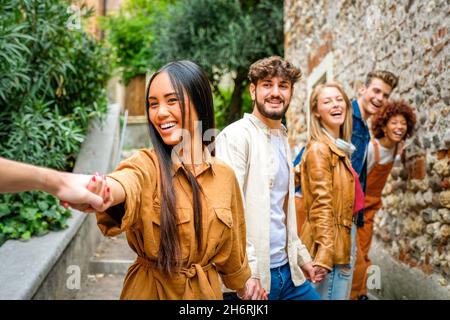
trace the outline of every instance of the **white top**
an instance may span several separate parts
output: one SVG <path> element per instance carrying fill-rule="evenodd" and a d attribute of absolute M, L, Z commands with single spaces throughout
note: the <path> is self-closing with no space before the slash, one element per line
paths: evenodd
<path fill-rule="evenodd" d="M 273 268 L 281 266 L 287 263 L 288 259 L 286 249 L 286 215 L 284 211 L 284 204 L 287 193 L 288 195 L 289 181 L 289 167 L 288 165 L 282 137 L 276 134 L 271 134 L 271 142 L 273 153 L 278 156 L 275 157 L 274 170 L 276 173 L 272 190 L 270 194 L 271 202 L 270 227 L 270 268 Z"/>
<path fill-rule="evenodd" d="M 277 157 L 274 153 L 271 144 L 271 129 L 252 114 L 245 114 L 243 118 L 231 124 L 222 130 L 216 139 L 216 156 L 233 168 L 240 186 L 244 201 L 247 242 L 247 256 L 252 273 L 252 277 L 260 279 L 262 286 L 270 293 L 270 252 L 271 194 L 276 173 L 272 168 Z M 287 252 L 292 280 L 295 286 L 303 284 L 306 279 L 300 267 L 312 261 L 311 257 L 306 247 L 298 237 L 294 193 L 294 177 L 292 165 L 292 161 L 287 161 L 289 168 L 289 175 L 288 198 L 286 217 Z M 287 131 L 283 126 L 282 131 L 282 139 L 287 159 L 292 159 L 287 138 Z"/>
<path fill-rule="evenodd" d="M 374 139 L 377 141 L 379 149 L 379 164 L 386 164 L 390 162 L 394 161 L 395 157 L 395 146 L 391 148 L 387 148 L 382 146 L 379 141 L 378 139 Z M 369 173 L 375 164 L 375 151 L 374 146 L 372 142 L 369 143 L 368 151 L 368 155 L 367 162 L 368 165 L 367 169 L 367 173 L 368 171 Z"/>

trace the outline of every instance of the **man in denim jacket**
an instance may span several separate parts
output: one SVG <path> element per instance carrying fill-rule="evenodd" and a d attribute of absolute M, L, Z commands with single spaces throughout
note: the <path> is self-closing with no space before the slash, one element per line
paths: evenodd
<path fill-rule="evenodd" d="M 388 71 L 382 70 L 371 71 L 367 76 L 365 83 L 359 91 L 359 97 L 352 101 L 353 117 L 352 144 L 356 147 L 356 151 L 352 155 L 351 161 L 353 167 L 358 174 L 360 182 L 364 192 L 366 188 L 367 166 L 367 159 L 368 145 L 370 141 L 370 135 L 367 121 L 384 107 L 388 101 L 390 94 L 394 90 L 398 83 L 398 77 Z M 364 210 L 358 211 L 357 222 L 357 226 L 361 228 L 364 224 Z M 358 298 L 364 300 L 368 298 L 365 295 Z"/>

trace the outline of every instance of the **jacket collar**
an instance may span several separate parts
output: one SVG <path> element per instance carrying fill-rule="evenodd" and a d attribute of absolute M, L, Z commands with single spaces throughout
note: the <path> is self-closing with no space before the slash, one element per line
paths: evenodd
<path fill-rule="evenodd" d="M 365 122 L 361 114 L 359 105 L 357 99 L 355 99 L 351 102 L 353 110 L 353 115 L 361 120 Z"/>
<path fill-rule="evenodd" d="M 280 132 L 282 135 L 287 136 L 287 129 L 282 123 L 280 129 L 273 129 L 268 126 L 254 115 L 249 113 L 245 113 L 244 116 L 244 118 L 249 120 L 255 125 L 261 129 L 267 134 L 271 134 L 273 132 Z"/>
<path fill-rule="evenodd" d="M 326 134 L 322 134 L 320 138 L 318 139 L 322 142 L 328 145 L 332 151 L 333 152 L 339 156 L 342 157 L 346 157 L 346 155 L 344 151 L 338 148 L 335 144 Z"/>
<path fill-rule="evenodd" d="M 344 158 L 342 159 L 346 167 L 351 171 L 352 169 L 353 168 L 349 158 L 345 153 L 345 152 L 341 150 L 335 145 L 333 141 L 324 134 L 318 140 L 328 145 L 331 151 L 341 158 Z"/>
<path fill-rule="evenodd" d="M 200 171 L 197 171 L 197 176 L 204 172 L 205 171 L 210 168 L 213 174 L 215 174 L 213 163 L 214 161 L 207 146 L 203 146 L 203 162 L 200 167 Z M 181 161 L 181 158 L 176 155 L 173 158 L 173 169 L 172 176 L 175 176 L 178 171 L 181 170 L 185 171 L 185 170 Z"/>

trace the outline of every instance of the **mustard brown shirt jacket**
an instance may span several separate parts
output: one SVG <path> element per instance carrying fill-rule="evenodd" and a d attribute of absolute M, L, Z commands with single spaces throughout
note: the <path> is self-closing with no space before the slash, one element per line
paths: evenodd
<path fill-rule="evenodd" d="M 247 253 L 252 273 L 252 277 L 260 279 L 262 287 L 270 292 L 270 224 L 271 204 L 270 195 L 274 182 L 276 172 L 275 163 L 276 156 L 271 145 L 271 129 L 252 114 L 245 114 L 243 118 L 227 126 L 216 138 L 216 156 L 231 166 L 234 170 L 245 200 L 245 216 L 247 235 Z M 311 261 L 311 257 L 307 249 L 298 238 L 294 194 L 294 178 L 292 161 L 288 161 L 289 171 L 289 187 L 285 210 L 286 214 L 287 252 L 292 279 L 295 286 L 301 285 L 306 279 L 300 267 Z M 281 129 L 287 160 L 291 159 L 290 148 L 287 140 L 286 127 Z"/>
<path fill-rule="evenodd" d="M 129 267 L 124 283 L 121 299 L 223 299 L 219 274 L 224 284 L 233 290 L 244 287 L 251 274 L 245 251 L 246 241 L 242 199 L 234 172 L 230 167 L 210 156 L 205 147 L 204 156 L 207 160 L 197 173 L 196 178 L 201 188 L 203 243 L 200 254 L 197 254 L 197 244 L 195 237 L 191 188 L 181 163 L 174 164 L 173 183 L 177 199 L 178 229 L 180 240 L 181 261 L 182 269 L 170 278 L 165 277 L 155 266 L 160 244 L 160 211 L 161 205 L 159 164 L 154 150 L 144 149 L 130 158 L 121 162 L 116 170 L 107 176 L 117 181 L 123 186 L 126 196 L 125 202 L 109 209 L 105 212 L 97 213 L 97 224 L 105 236 L 114 236 L 125 231 L 129 245 L 137 255 L 137 260 Z"/>
<path fill-rule="evenodd" d="M 355 192 L 355 183 L 351 168 L 351 162 L 342 150 L 338 149 L 328 137 L 323 136 L 319 141 L 312 140 L 307 144 L 305 152 L 302 158 L 301 169 L 301 180 L 306 216 L 306 221 L 301 230 L 301 238 L 314 260 L 313 264 L 321 266 L 331 271 L 335 264 L 350 264 L 351 233 Z"/>

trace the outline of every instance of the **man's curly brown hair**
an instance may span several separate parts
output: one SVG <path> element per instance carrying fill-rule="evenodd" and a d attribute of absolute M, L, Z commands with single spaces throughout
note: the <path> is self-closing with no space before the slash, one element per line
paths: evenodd
<path fill-rule="evenodd" d="M 406 101 L 402 100 L 397 100 L 395 101 L 391 101 L 376 115 L 372 121 L 372 132 L 375 138 L 379 139 L 385 136 L 383 128 L 385 128 L 390 118 L 397 115 L 403 115 L 407 123 L 407 130 L 404 139 L 411 137 L 413 133 L 416 122 L 416 116 L 412 108 Z"/>
<path fill-rule="evenodd" d="M 251 65 L 249 70 L 248 77 L 251 83 L 257 85 L 258 80 L 264 79 L 268 77 L 272 78 L 278 76 L 282 78 L 290 81 L 292 85 L 300 79 L 302 75 L 301 70 L 289 62 L 285 60 L 278 56 L 273 56 L 264 58 L 257 61 Z"/>

